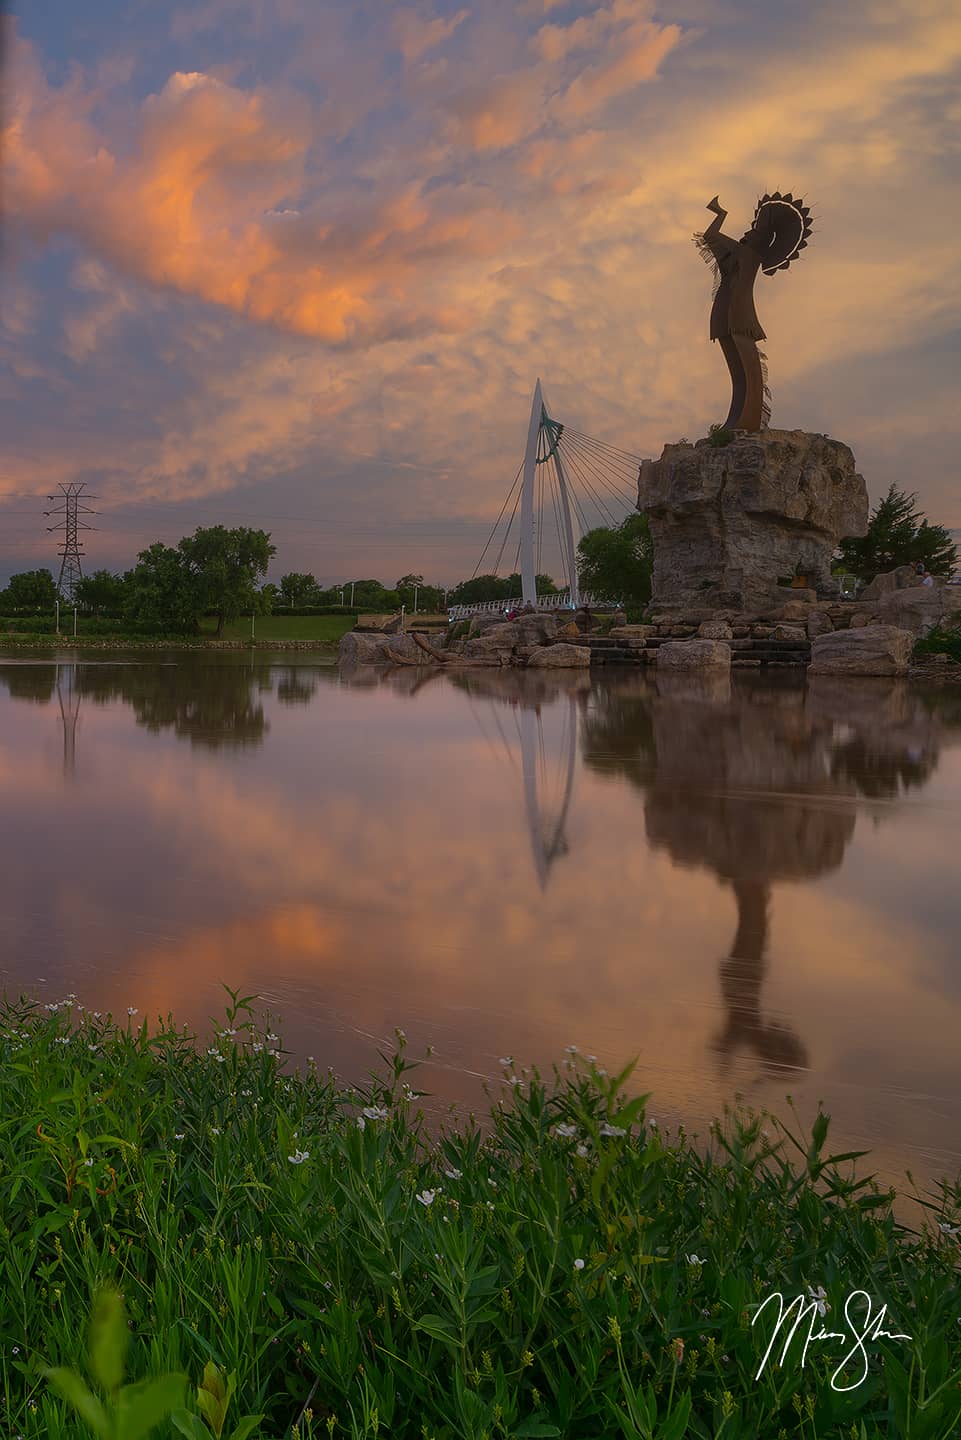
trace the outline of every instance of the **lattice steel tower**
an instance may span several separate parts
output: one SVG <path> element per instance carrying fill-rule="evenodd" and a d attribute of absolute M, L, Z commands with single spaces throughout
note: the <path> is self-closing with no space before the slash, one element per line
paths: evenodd
<path fill-rule="evenodd" d="M 72 482 L 67 484 L 60 483 L 61 497 L 50 495 L 47 499 L 63 498 L 62 506 L 44 513 L 48 515 L 63 515 L 64 519 L 54 527 L 47 527 L 49 531 L 63 530 L 64 536 L 59 553 L 62 559 L 57 588 L 61 598 L 71 602 L 75 599 L 76 584 L 83 578 L 81 559 L 84 552 L 78 540 L 78 532 L 95 528 L 78 519 L 80 513 L 97 513 L 80 503 L 80 498 L 98 498 L 84 495 L 84 482 Z"/>

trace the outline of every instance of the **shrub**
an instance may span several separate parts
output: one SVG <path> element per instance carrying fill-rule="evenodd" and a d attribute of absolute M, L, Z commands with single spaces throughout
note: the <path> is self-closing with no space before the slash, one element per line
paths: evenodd
<path fill-rule="evenodd" d="M 933 629 L 916 643 L 913 653 L 915 657 L 928 654 L 946 654 L 961 663 L 961 619 L 947 628 L 939 626 Z"/>

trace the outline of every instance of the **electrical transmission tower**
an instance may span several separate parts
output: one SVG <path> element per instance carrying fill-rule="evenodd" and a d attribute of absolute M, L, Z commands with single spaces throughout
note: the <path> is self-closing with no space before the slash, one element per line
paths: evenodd
<path fill-rule="evenodd" d="M 82 547 L 78 540 L 78 532 L 95 528 L 78 519 L 80 513 L 98 513 L 79 503 L 81 497 L 85 499 L 98 497 L 83 495 L 85 482 L 72 482 L 67 484 L 60 483 L 61 497 L 49 495 L 48 500 L 62 499 L 62 506 L 43 513 L 47 515 L 61 515 L 65 518 L 53 527 L 47 527 L 48 531 L 64 531 L 64 536 L 59 553 L 62 559 L 57 589 L 61 598 L 70 602 L 74 602 L 77 583 L 83 578 L 81 560 L 83 553 Z"/>

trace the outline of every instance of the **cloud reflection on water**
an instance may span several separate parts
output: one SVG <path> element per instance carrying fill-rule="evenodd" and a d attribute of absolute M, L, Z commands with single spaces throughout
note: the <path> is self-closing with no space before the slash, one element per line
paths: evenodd
<path fill-rule="evenodd" d="M 290 1049 L 357 1076 L 374 1060 L 357 1033 L 387 1035 L 401 1023 L 416 1047 L 432 1041 L 452 1071 L 429 1066 L 424 1083 L 440 1099 L 480 1103 L 471 1071 L 497 1075 L 496 1057 L 507 1052 L 548 1069 L 574 1039 L 612 1068 L 641 1051 L 640 1086 L 654 1090 L 660 1113 L 701 1121 L 739 1090 L 776 1108 L 784 1093 L 834 1099 L 839 1131 L 872 1138 L 894 1164 L 919 1150 L 956 1156 L 960 996 L 948 970 L 954 930 L 889 899 L 896 875 L 923 874 L 958 920 L 950 870 L 958 777 L 959 703 L 888 682 L 729 681 L 706 689 L 636 674 L 598 680 L 582 674 L 357 670 L 354 674 L 260 658 L 173 667 L 78 665 L 72 680 L 80 699 L 76 767 L 68 798 L 57 770 L 55 667 L 0 664 L 0 799 L 20 841 L 5 850 L 0 889 L 12 939 L 4 964 L 7 989 L 40 973 L 98 1008 L 174 1014 L 201 1031 L 220 1008 L 220 980 L 269 995 Z M 884 833 L 910 833 L 913 848 L 884 848 Z M 567 786 L 572 737 L 576 775 Z"/>

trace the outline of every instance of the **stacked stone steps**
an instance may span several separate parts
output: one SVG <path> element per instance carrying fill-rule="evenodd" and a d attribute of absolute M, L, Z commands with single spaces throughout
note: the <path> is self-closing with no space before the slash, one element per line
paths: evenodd
<path fill-rule="evenodd" d="M 728 642 L 732 651 L 731 668 L 787 667 L 807 666 L 810 661 L 811 641 L 782 640 L 748 637 L 741 637 Z M 693 639 L 696 631 L 682 634 L 653 636 L 643 639 L 585 635 L 572 639 L 568 642 L 590 648 L 592 664 L 619 664 L 638 665 L 654 663 L 658 647 L 668 641 Z"/>

